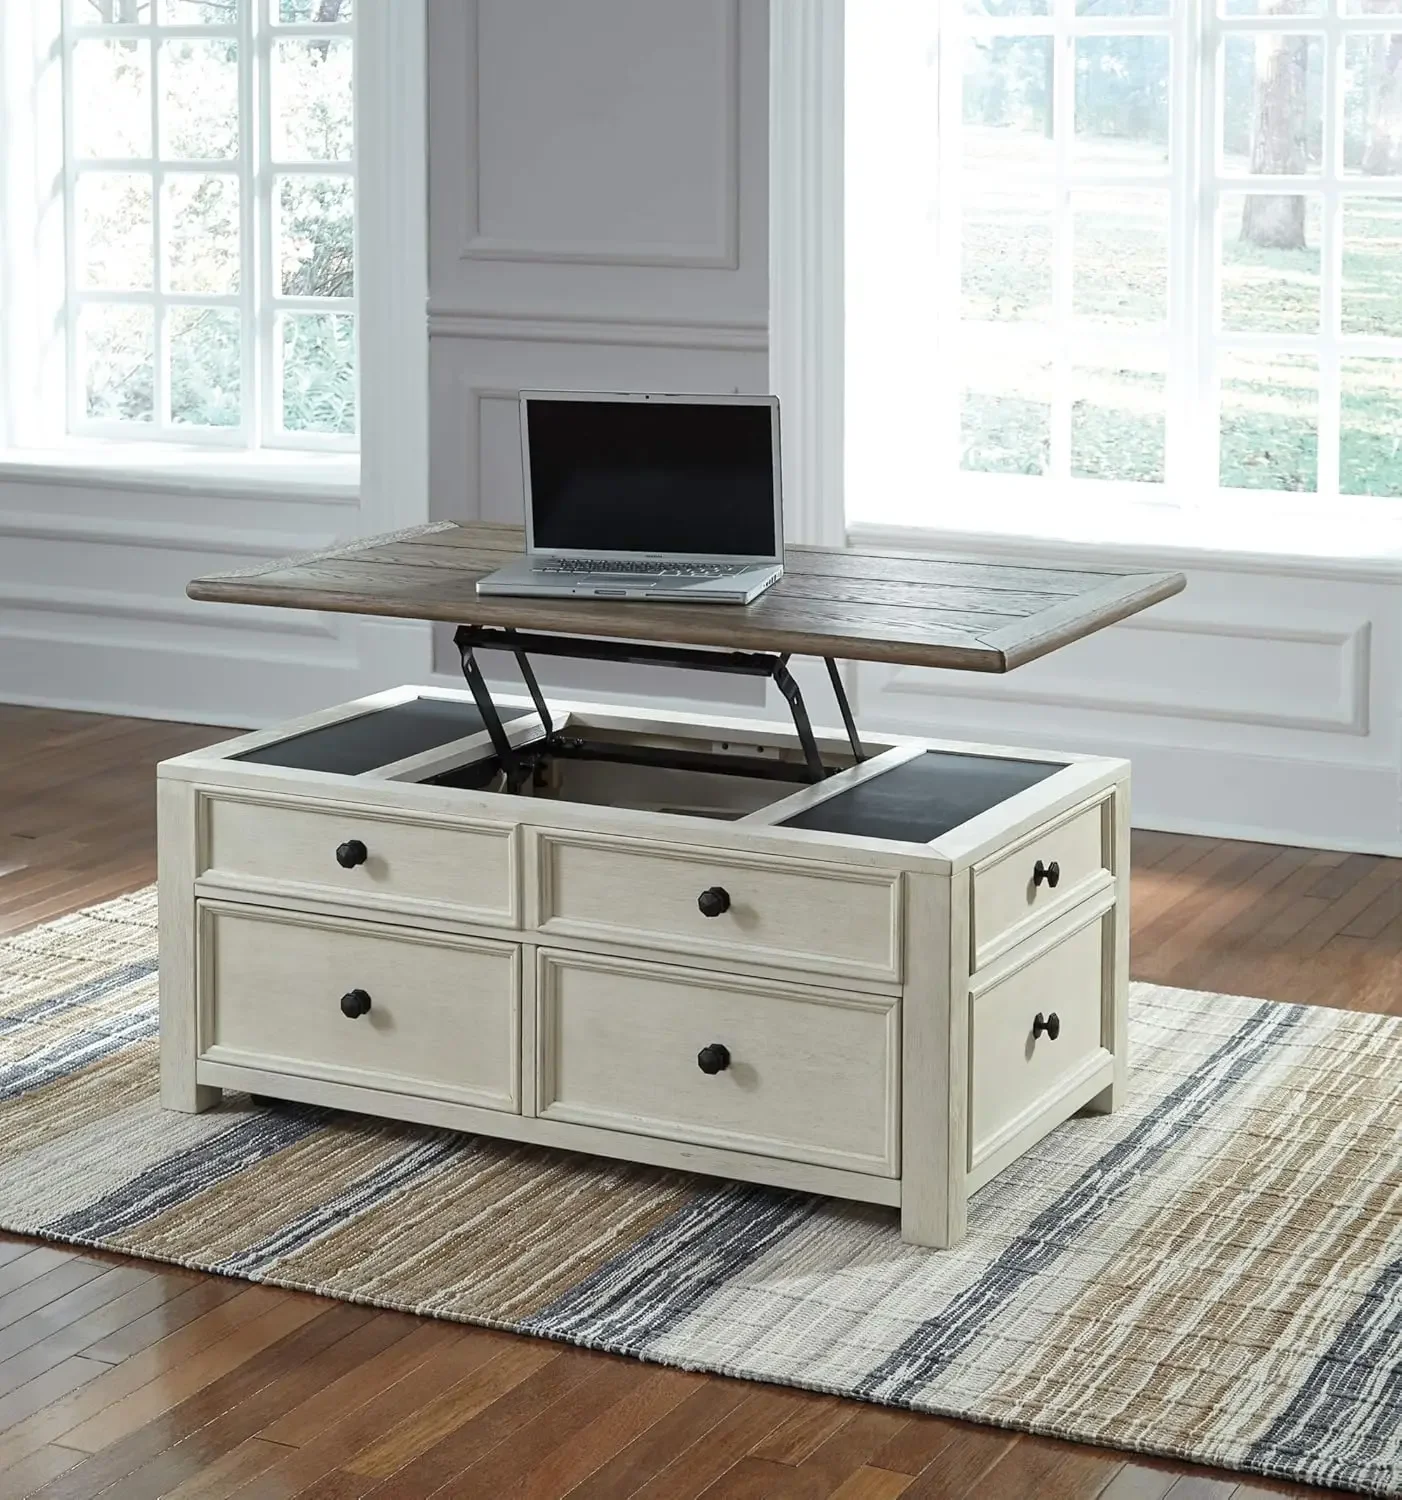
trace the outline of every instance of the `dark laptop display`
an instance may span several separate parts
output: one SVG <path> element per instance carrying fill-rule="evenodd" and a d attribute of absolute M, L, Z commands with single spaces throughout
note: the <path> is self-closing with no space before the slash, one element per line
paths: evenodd
<path fill-rule="evenodd" d="M 530 399 L 527 435 L 534 548 L 538 549 L 754 557 L 776 555 L 772 413 L 767 405 L 684 404 L 677 402 Z"/>

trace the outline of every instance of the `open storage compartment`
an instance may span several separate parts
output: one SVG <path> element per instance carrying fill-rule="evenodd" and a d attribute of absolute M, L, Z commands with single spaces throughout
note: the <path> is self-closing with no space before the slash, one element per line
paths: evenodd
<path fill-rule="evenodd" d="M 552 742 L 529 741 L 519 747 L 533 759 L 531 774 L 518 791 L 521 796 L 580 804 L 730 820 L 739 819 L 785 800 L 800 786 L 811 785 L 801 750 L 778 735 L 757 731 L 726 739 L 700 727 L 688 734 L 677 726 L 625 728 L 610 716 L 575 711 L 565 715 Z M 417 778 L 434 785 L 492 791 L 506 791 L 504 772 L 488 746 L 480 758 Z M 849 749 L 838 742 L 824 743 L 825 760 L 839 770 L 856 763 Z"/>

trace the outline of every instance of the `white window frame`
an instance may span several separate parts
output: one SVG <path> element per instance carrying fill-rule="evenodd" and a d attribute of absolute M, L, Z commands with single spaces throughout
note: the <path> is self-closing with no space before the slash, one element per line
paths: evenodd
<path fill-rule="evenodd" d="M 68 435 L 75 438 L 255 451 L 280 450 L 329 454 L 358 452 L 363 393 L 357 391 L 355 434 L 286 431 L 281 425 L 280 363 L 274 351 L 284 313 L 312 312 L 350 315 L 356 335 L 357 378 L 361 369 L 359 301 L 360 284 L 358 159 L 361 118 L 357 100 L 350 158 L 336 161 L 274 163 L 271 150 L 271 57 L 276 41 L 347 39 L 358 72 L 360 51 L 356 19 L 334 23 L 273 23 L 274 0 L 243 0 L 236 24 L 165 24 L 157 20 L 158 0 L 152 0 L 151 20 L 134 24 L 75 23 L 67 13 L 62 23 L 64 232 L 65 396 Z M 240 150 L 236 159 L 210 162 L 161 161 L 159 144 L 160 42 L 183 38 L 238 41 Z M 282 176 L 348 177 L 356 186 L 356 294 L 348 298 L 288 297 L 280 292 L 277 267 L 275 181 Z M 74 151 L 72 56 L 76 43 L 87 40 L 139 39 L 147 42 L 151 101 L 152 155 L 145 158 L 78 159 Z M 168 177 L 181 174 L 230 176 L 238 181 L 241 255 L 239 291 L 227 294 L 168 292 L 163 284 L 162 188 Z M 76 192 L 81 176 L 105 170 L 149 175 L 152 182 L 153 285 L 149 291 L 94 291 L 78 285 Z M 241 394 L 244 419 L 237 427 L 202 427 L 168 421 L 166 312 L 172 306 L 227 307 L 240 313 Z M 80 309 L 102 304 L 152 307 L 154 323 L 154 414 L 151 422 L 104 421 L 86 415 L 78 334 Z"/>
<path fill-rule="evenodd" d="M 1402 339 L 1336 335 L 1342 268 L 1341 204 L 1350 197 L 1402 196 L 1402 182 L 1341 174 L 1340 109 L 1346 36 L 1402 30 L 1400 16 L 1344 16 L 1342 0 L 1328 0 L 1321 16 L 1219 17 L 1214 0 L 1190 0 L 1165 18 L 1076 18 L 1073 0 L 1052 0 L 1054 15 L 979 22 L 1011 34 L 1163 32 L 1180 57 L 1212 58 L 1213 67 L 1176 68 L 1171 122 L 1176 151 L 1163 183 L 1172 204 L 1168 319 L 1159 338 L 1167 358 L 1165 481 L 1162 485 L 1070 478 L 1064 435 L 1053 474 L 1028 478 L 957 470 L 960 403 L 940 359 L 913 360 L 868 395 L 852 389 L 786 405 L 785 426 L 799 445 L 846 415 L 857 418 L 819 527 L 862 537 L 941 532 L 1038 537 L 1113 544 L 1169 542 L 1216 551 L 1253 551 L 1263 522 L 1274 524 L 1259 550 L 1278 544 L 1302 552 L 1341 546 L 1340 523 L 1354 523 L 1350 552 L 1397 547 L 1395 499 L 1337 494 L 1339 361 L 1357 355 L 1402 356 Z M 1320 172 L 1303 179 L 1242 177 L 1219 170 L 1215 144 L 1224 38 L 1264 31 L 1317 34 L 1325 41 L 1325 159 Z M 1322 330 L 1317 334 L 1221 334 L 1216 211 L 1219 193 L 1297 184 L 1325 205 L 1321 268 Z M 1318 492 L 1220 489 L 1218 482 L 1216 355 L 1227 347 L 1319 355 Z M 774 273 L 802 279 L 805 316 L 776 329 L 775 380 L 835 344 L 862 359 L 863 322 L 844 322 L 841 258 L 804 256 L 799 228 L 825 216 L 829 239 L 850 215 L 870 207 L 872 189 L 861 162 L 847 163 L 811 128 L 801 150 L 773 162 L 776 179 L 793 172 L 799 183 L 775 204 Z M 938 352 L 949 333 L 950 286 L 959 276 L 957 238 L 950 254 L 949 195 L 940 195 L 944 208 L 932 223 L 911 212 L 885 238 L 892 247 L 888 287 L 859 285 L 862 318 L 902 329 L 908 340 Z M 912 88 L 922 68 L 944 83 L 906 111 L 907 135 L 939 142 L 936 165 L 947 171 L 962 113 L 962 7 L 925 0 L 888 0 L 879 13 L 901 36 L 891 48 L 888 89 Z M 812 121 L 824 90 L 821 39 L 835 27 L 845 51 L 841 0 L 771 0 L 795 31 L 806 29 L 813 64 L 773 69 L 776 146 L 783 141 L 782 121 Z M 1125 346 L 1118 334 L 1075 330 L 1077 364 L 1092 363 L 1091 350 Z M 1199 340 L 1187 311 L 1207 299 L 1213 333 Z M 916 267 L 945 267 L 943 308 Z M 1070 390 L 1060 381 L 1056 420 L 1068 434 Z M 1069 297 L 1069 258 L 1063 257 L 1057 295 Z M 926 461 L 898 433 L 916 426 Z M 941 383 L 938 424 L 932 423 L 929 391 Z M 991 328 L 1013 348 L 1019 331 Z M 1063 46 L 1058 67 L 1071 68 L 1071 50 Z M 1155 337 L 1131 333 L 1128 343 L 1152 343 Z M 936 8 L 947 30 L 935 33 Z M 1070 215 L 1059 215 L 1063 242 Z M 1286 511 L 1300 521 L 1282 526 Z"/>

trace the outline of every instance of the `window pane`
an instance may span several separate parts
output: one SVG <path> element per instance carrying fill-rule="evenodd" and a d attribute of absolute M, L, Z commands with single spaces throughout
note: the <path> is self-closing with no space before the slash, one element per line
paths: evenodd
<path fill-rule="evenodd" d="M 278 196 L 278 255 L 282 294 L 291 296 L 351 297 L 354 293 L 354 246 L 353 181 L 349 178 L 300 175 L 280 178 Z"/>
<path fill-rule="evenodd" d="M 76 229 L 79 285 L 85 288 L 108 290 L 147 290 L 153 286 L 153 231 L 151 178 L 145 174 L 93 172 L 80 175 L 76 188 Z"/>
<path fill-rule="evenodd" d="M 1345 13 L 1349 15 L 1402 14 L 1402 0 L 1345 0 Z"/>
<path fill-rule="evenodd" d="M 234 26 L 239 21 L 239 0 L 161 0 L 159 18 L 162 23 L 176 25 L 191 25 L 202 24 Z"/>
<path fill-rule="evenodd" d="M 1342 310 L 1344 334 L 1368 334 L 1402 337 L 1402 198 L 1348 198 L 1343 207 L 1343 265 Z"/>
<path fill-rule="evenodd" d="M 185 308 L 171 308 L 167 324 L 170 347 L 170 387 L 171 419 L 175 424 L 213 427 L 238 426 L 241 420 L 240 318 L 236 310 L 209 307 Z"/>
<path fill-rule="evenodd" d="M 963 148 L 965 173 L 985 177 L 990 173 L 1024 172 L 1051 173 L 1055 164 L 1051 115 L 1053 50 L 1051 37 L 991 37 L 971 41 L 966 45 L 963 103 Z"/>
<path fill-rule="evenodd" d="M 354 18 L 352 0 L 278 0 L 275 19 L 281 23 L 325 23 L 348 22 Z"/>
<path fill-rule="evenodd" d="M 1167 16 L 1170 12 L 1170 0 L 1076 0 L 1076 14 L 1098 17 L 1142 17 Z"/>
<path fill-rule="evenodd" d="M 1223 486 L 1284 491 L 1314 491 L 1317 486 L 1317 437 L 1318 383 L 1316 362 L 1309 357 L 1261 352 L 1225 353 L 1221 363 L 1221 428 L 1220 475 Z"/>
<path fill-rule="evenodd" d="M 1291 33 L 1263 33 L 1257 37 L 1228 36 L 1224 49 L 1224 97 L 1222 150 L 1227 170 L 1258 175 L 1289 175 L 1319 172 L 1322 159 L 1322 39 L 1317 36 Z"/>
<path fill-rule="evenodd" d="M 161 155 L 167 159 L 196 161 L 232 159 L 239 154 L 237 41 L 230 39 L 179 39 L 162 42 L 159 57 L 161 95 L 159 113 Z"/>
<path fill-rule="evenodd" d="M 1402 360 L 1370 359 L 1345 359 L 1341 366 L 1342 390 L 1340 442 L 1341 488 L 1344 494 L 1402 497 Z"/>
<path fill-rule="evenodd" d="M 282 425 L 287 431 L 350 434 L 356 431 L 355 319 L 348 314 L 290 313 L 281 316 L 282 392 Z"/>
<path fill-rule="evenodd" d="M 78 320 L 78 355 L 86 416 L 93 420 L 147 422 L 153 419 L 153 311 L 145 307 L 89 304 L 81 309 Z"/>
<path fill-rule="evenodd" d="M 281 162 L 349 160 L 352 154 L 353 128 L 352 103 L 352 47 L 345 39 L 324 40 L 281 40 L 274 45 L 272 62 L 272 155 Z"/>
<path fill-rule="evenodd" d="M 965 207 L 962 228 L 962 317 L 973 320 L 1047 322 L 1051 316 L 1052 284 L 1053 211 L 1050 203 L 1030 200 L 1025 192 L 988 189 L 978 193 Z"/>
<path fill-rule="evenodd" d="M 971 471 L 1037 475 L 1045 473 L 1049 465 L 1052 367 L 1021 358 L 972 357 L 965 360 L 961 444 L 961 468 Z"/>
<path fill-rule="evenodd" d="M 1075 163 L 1080 168 L 1140 173 L 1165 171 L 1168 165 L 1170 43 L 1166 37 L 1116 36 L 1077 39 L 1075 61 Z"/>
<path fill-rule="evenodd" d="M 1073 236 L 1073 309 L 1075 316 L 1104 326 L 1143 327 L 1162 323 L 1167 316 L 1168 254 L 1168 199 L 1167 194 L 1081 191 L 1072 194 Z"/>
<path fill-rule="evenodd" d="M 182 173 L 168 175 L 165 182 L 162 219 L 166 245 L 165 280 L 166 290 L 220 294 L 237 293 L 240 273 L 240 235 L 237 179 L 230 175 Z"/>
<path fill-rule="evenodd" d="M 1225 194 L 1220 219 L 1221 275 L 1221 326 L 1230 331 L 1319 332 L 1320 322 L 1320 199 L 1311 195 Z"/>
<path fill-rule="evenodd" d="M 88 159 L 150 158 L 151 152 L 151 110 L 148 42 L 135 40 L 110 41 L 93 39 L 77 41 L 73 47 L 71 85 L 73 101 L 74 155 Z"/>
<path fill-rule="evenodd" d="M 1381 33 L 1369 36 L 1357 35 L 1345 38 L 1344 171 L 1371 176 L 1402 176 L 1402 34 Z"/>
<path fill-rule="evenodd" d="M 67 0 L 68 15 L 75 24 L 88 25 L 111 23 L 118 20 L 147 24 L 151 19 L 151 0 L 126 0 L 120 9 L 112 0 Z"/>
<path fill-rule="evenodd" d="M 1118 481 L 1163 482 L 1165 445 L 1165 380 L 1161 371 L 1123 365 L 1076 368 L 1073 372 L 1071 467 L 1074 476 Z"/>
<path fill-rule="evenodd" d="M 1288 5 L 1279 0 L 1222 0 L 1221 7 L 1222 13 L 1227 15 L 1260 16 L 1291 14 L 1320 14 L 1324 12 L 1326 0 L 1292 0 Z"/>

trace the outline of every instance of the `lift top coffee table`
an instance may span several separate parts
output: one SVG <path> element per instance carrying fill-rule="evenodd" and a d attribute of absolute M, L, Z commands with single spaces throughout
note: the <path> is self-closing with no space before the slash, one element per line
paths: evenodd
<path fill-rule="evenodd" d="M 1179 592 L 1181 574 L 1017 567 L 884 553 L 791 548 L 781 584 L 748 608 L 476 597 L 475 581 L 522 549 L 517 528 L 438 525 L 192 582 L 192 598 L 453 622 L 469 690 L 400 687 L 163 763 L 159 784 L 162 1100 L 176 1110 L 208 1109 L 227 1088 L 899 1207 L 905 1239 L 944 1247 L 965 1234 L 967 1196 L 1079 1110 L 1113 1110 L 1125 1077 L 1128 926 L 1128 765 L 1121 760 L 859 732 L 842 689 L 839 658 L 1002 673 Z M 771 676 L 788 702 L 792 724 L 572 702 L 541 691 L 529 662 L 547 653 Z M 797 653 L 825 659 L 843 727 L 814 728 L 788 660 Z M 485 646 L 515 653 L 528 693 L 492 693 L 474 657 Z"/>

